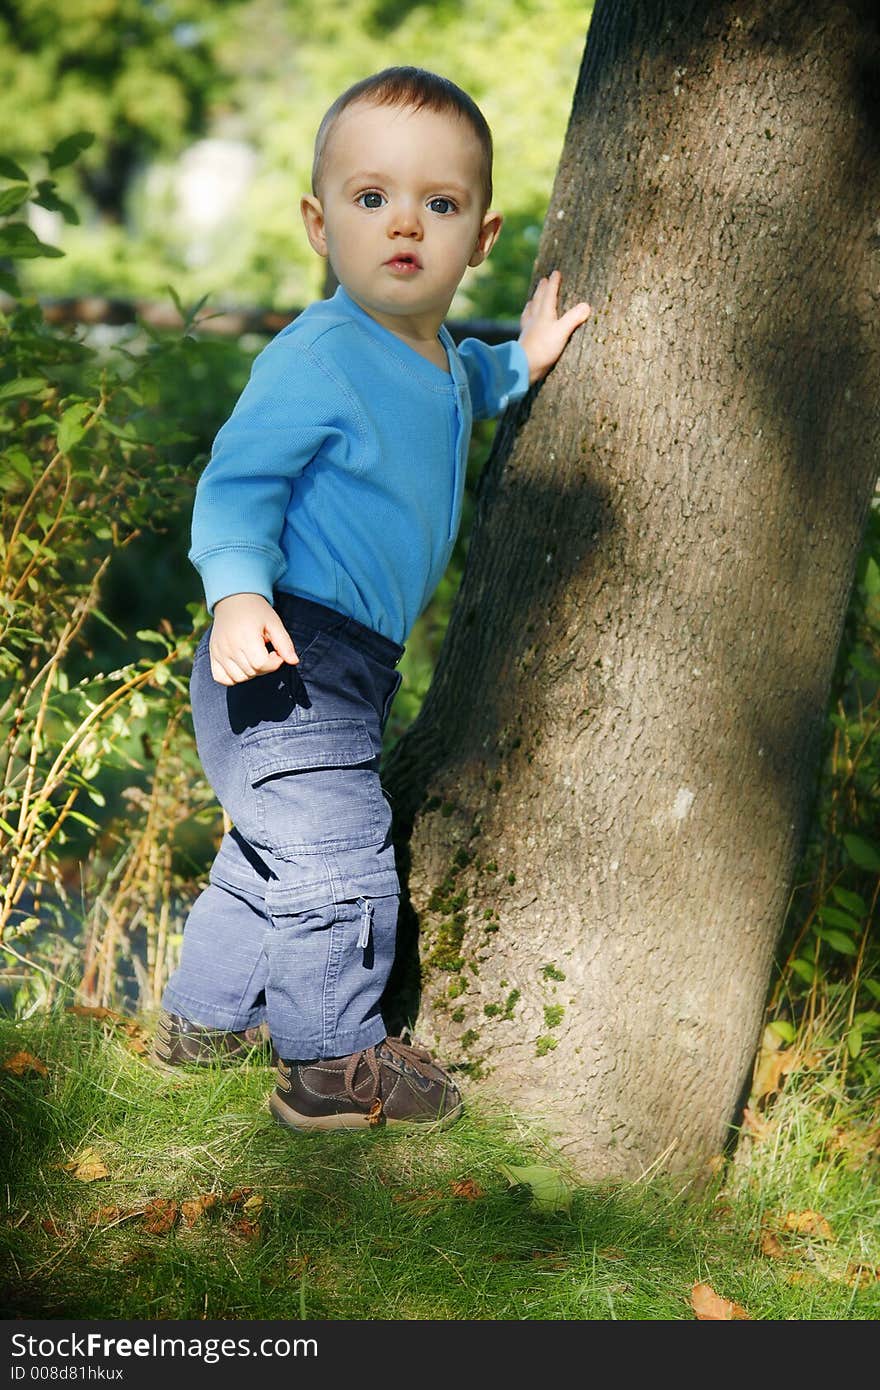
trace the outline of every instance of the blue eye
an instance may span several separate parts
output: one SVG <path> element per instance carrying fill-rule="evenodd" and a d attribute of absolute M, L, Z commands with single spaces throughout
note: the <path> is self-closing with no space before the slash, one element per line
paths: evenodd
<path fill-rule="evenodd" d="M 359 195 L 356 201 L 361 205 L 368 209 L 375 210 L 382 206 L 384 199 L 384 195 L 375 191 L 369 191 Z M 374 202 L 367 202 L 362 200 L 369 200 L 371 199 L 378 200 Z"/>
<path fill-rule="evenodd" d="M 446 215 L 456 210 L 455 205 L 450 199 L 443 197 L 439 197 L 431 199 L 428 205 L 433 211 Z M 436 207 L 436 204 L 444 205 L 439 208 Z"/>

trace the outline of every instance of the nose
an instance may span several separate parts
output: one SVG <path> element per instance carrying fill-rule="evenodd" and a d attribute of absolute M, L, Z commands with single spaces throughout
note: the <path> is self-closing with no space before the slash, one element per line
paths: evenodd
<path fill-rule="evenodd" d="M 388 235 L 392 237 L 403 237 L 421 239 L 422 233 L 422 227 L 418 208 L 413 202 L 406 200 L 397 202 L 392 205 L 388 226 Z"/>

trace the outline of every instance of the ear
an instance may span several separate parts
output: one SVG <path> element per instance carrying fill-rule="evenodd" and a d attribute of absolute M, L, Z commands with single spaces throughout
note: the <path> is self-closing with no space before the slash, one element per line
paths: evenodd
<path fill-rule="evenodd" d="M 317 254 L 325 259 L 328 255 L 323 208 L 319 199 L 312 195 L 306 195 L 301 198 L 300 208 L 309 242 Z"/>
<path fill-rule="evenodd" d="M 503 216 L 499 213 L 488 211 L 484 215 L 473 253 L 468 261 L 468 265 L 473 267 L 482 263 L 489 254 L 497 239 L 503 223 Z"/>

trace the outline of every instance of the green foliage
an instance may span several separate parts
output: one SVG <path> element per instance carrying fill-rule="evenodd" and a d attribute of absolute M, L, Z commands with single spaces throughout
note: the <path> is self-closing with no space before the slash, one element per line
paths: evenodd
<path fill-rule="evenodd" d="M 545 979 L 555 981 L 564 981 L 566 977 L 564 972 L 552 963 L 546 963 L 541 970 L 541 974 Z"/>
<path fill-rule="evenodd" d="M 395 63 L 416 63 L 446 74 L 474 95 L 493 129 L 496 147 L 495 205 L 507 217 L 500 241 L 486 264 L 469 273 L 453 307 L 453 317 L 518 315 L 524 301 L 540 230 L 561 148 L 591 8 L 575 0 L 462 0 L 455 4 L 382 3 L 371 0 L 172 0 L 160 6 L 132 0 L 6 0 L 0 11 L 0 123 L 16 136 L 6 146 L 23 169 L 50 144 L 84 126 L 98 137 L 64 184 L 63 197 L 88 196 L 84 226 L 63 229 L 64 263 L 35 263 L 28 284 L 44 293 L 160 294 L 170 275 L 190 302 L 208 292 L 212 300 L 270 304 L 284 308 L 308 303 L 320 293 L 324 266 L 308 247 L 298 212 L 298 198 L 309 186 L 314 133 L 326 108 L 344 88 L 365 75 Z M 240 203 L 199 248 L 181 219 L 175 186 L 176 162 L 198 138 L 238 140 L 255 154 L 257 172 Z"/>
<path fill-rule="evenodd" d="M 789 1017 L 776 1019 L 772 1026 L 788 1044 L 801 1034 L 804 1048 L 819 1028 L 836 1057 L 839 1080 L 847 1082 L 855 1094 L 880 1082 L 877 1013 L 871 1006 L 880 998 L 880 948 L 875 931 L 880 891 L 880 846 L 876 813 L 880 768 L 880 509 L 870 513 L 835 676 L 835 688 L 828 726 L 828 745 L 807 849 L 800 869 L 783 940 L 784 963 L 770 1003 L 771 1015 L 783 1008 Z M 830 1040 L 828 1019 L 834 1019 Z"/>
<path fill-rule="evenodd" d="M 168 381 L 180 374 L 182 343 L 153 343 L 145 352 L 100 353 L 73 335 L 48 327 L 36 303 L 21 298 L 0 322 L 0 480 L 0 720 L 3 730 L 4 777 L 0 799 L 0 933 L 8 950 L 48 920 L 66 927 L 64 864 L 72 844 L 112 841 L 104 783 L 108 772 L 154 774 L 151 802 L 153 849 L 163 776 L 160 757 L 143 757 L 152 737 L 166 753 L 169 733 L 177 729 L 185 703 L 187 666 L 193 647 L 192 624 L 204 611 L 196 604 L 180 634 L 164 619 L 152 631 L 121 632 L 100 605 L 102 584 L 113 559 L 143 535 L 157 531 L 183 508 L 190 482 L 177 465 L 173 449 L 192 440 L 163 406 Z M 34 244 L 23 221 L 0 227 L 0 246 L 11 264 L 6 283 L 14 289 L 16 262 L 47 251 Z M 114 670 L 100 667 L 87 640 L 91 624 L 115 630 L 125 655 Z M 4 204 L 19 211 L 36 198 L 54 199 L 54 179 L 19 185 L 19 169 L 6 162 L 0 180 L 15 180 L 16 198 Z M 46 156 L 49 172 L 74 159 L 90 143 L 85 134 L 63 140 Z M 129 851 L 137 839 L 130 813 L 122 840 Z M 152 899 L 169 888 L 153 874 Z"/>
<path fill-rule="evenodd" d="M 134 161 L 155 150 L 174 148 L 186 132 L 199 128 L 211 98 L 219 96 L 223 85 L 216 70 L 210 39 L 212 11 L 223 11 L 224 5 L 196 0 L 168 0 L 161 5 L 147 5 L 138 0 L 4 0 L 0 8 L 0 117 L 9 150 L 24 164 L 49 145 L 56 145 L 52 170 L 73 162 L 88 145 L 70 131 L 85 126 L 98 137 L 80 172 L 100 208 L 110 209 Z"/>

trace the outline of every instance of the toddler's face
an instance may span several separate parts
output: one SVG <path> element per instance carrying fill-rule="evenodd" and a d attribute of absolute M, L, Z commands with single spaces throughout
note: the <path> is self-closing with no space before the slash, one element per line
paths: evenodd
<path fill-rule="evenodd" d="M 312 247 L 330 260 L 338 280 L 364 309 L 393 331 L 407 327 L 436 332 L 467 266 L 482 262 L 500 231 L 500 215 L 483 211 L 482 154 L 478 139 L 464 118 L 423 109 L 384 107 L 357 101 L 342 114 L 331 133 L 324 155 L 320 198 L 303 197 L 301 207 Z"/>

